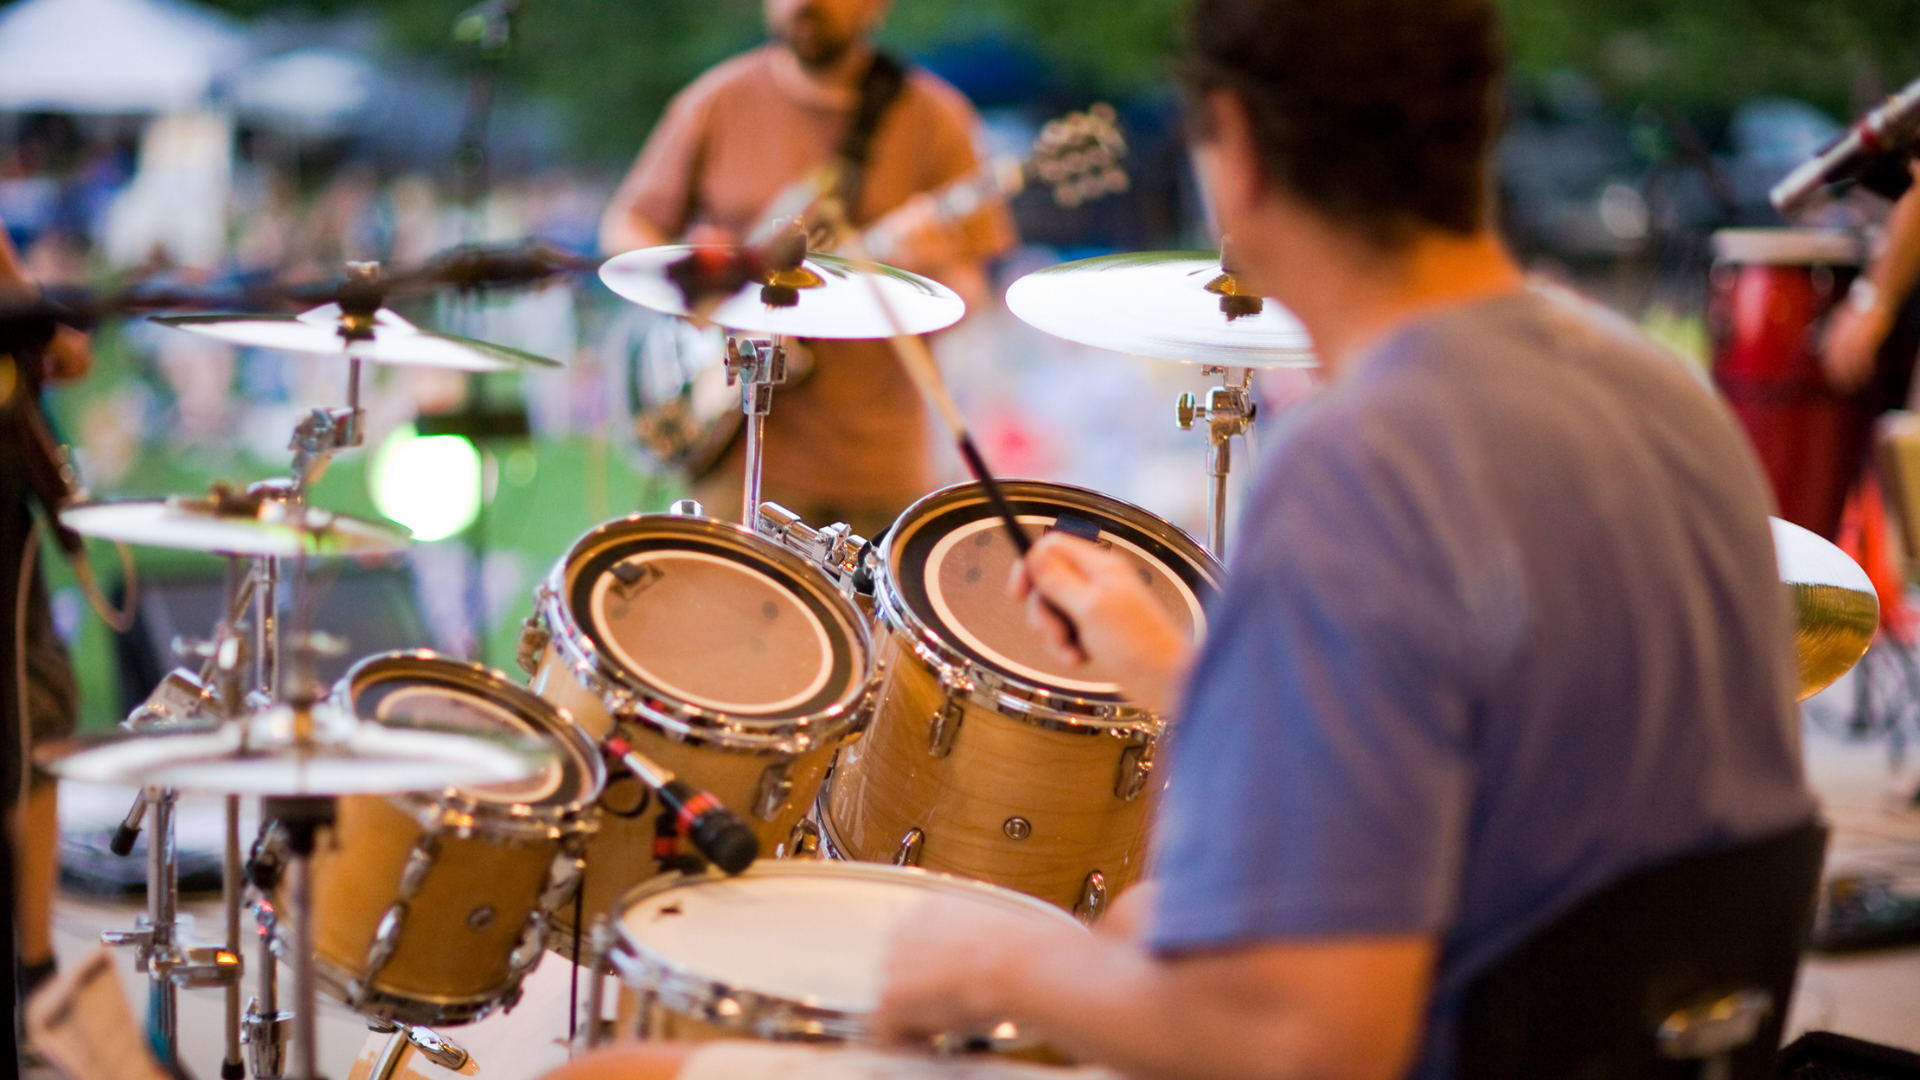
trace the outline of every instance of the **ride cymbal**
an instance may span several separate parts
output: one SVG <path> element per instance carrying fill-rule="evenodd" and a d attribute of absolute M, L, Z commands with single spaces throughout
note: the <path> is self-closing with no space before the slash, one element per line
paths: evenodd
<path fill-rule="evenodd" d="M 430 367 L 481 373 L 560 367 L 559 362 L 527 352 L 463 337 L 421 329 L 388 308 L 380 308 L 374 315 L 366 339 L 349 340 L 342 332 L 342 313 L 339 304 L 326 304 L 295 315 L 202 314 L 151 317 L 154 322 L 243 346 L 342 356 L 380 364 Z"/>
<path fill-rule="evenodd" d="M 1880 609 L 1874 586 L 1865 571 L 1838 547 L 1809 530 L 1777 518 L 1770 518 L 1780 579 L 1791 588 L 1796 626 L 1795 644 L 1799 665 L 1798 701 L 1818 693 L 1852 668 L 1867 651 L 1878 628 Z"/>
<path fill-rule="evenodd" d="M 1084 259 L 1038 270 L 1014 282 L 1006 294 L 1007 307 L 1022 320 L 1050 334 L 1082 344 L 1150 358 L 1231 367 L 1309 367 L 1317 364 L 1309 337 L 1300 322 L 1274 301 L 1243 293 L 1234 278 L 1222 270 L 1219 256 L 1206 252 L 1145 252 Z"/>
<path fill-rule="evenodd" d="M 323 702 L 312 707 L 313 736 L 296 739 L 296 709 L 278 704 L 211 729 L 173 733 L 139 734 L 119 733 L 65 740 L 34 754 L 38 764 L 63 779 L 131 786 L 155 786 L 202 793 L 270 796 L 388 794 L 514 782 L 534 775 L 552 764 L 552 754 L 533 740 L 429 730 L 392 728 L 358 721 Z"/>
<path fill-rule="evenodd" d="M 948 287 L 916 274 L 884 266 L 866 269 L 851 260 L 823 253 L 807 253 L 797 267 L 748 280 L 707 310 L 694 312 L 668 270 L 700 250 L 688 245 L 670 245 L 631 251 L 608 260 L 600 269 L 601 278 L 612 291 L 635 304 L 673 315 L 701 318 L 727 329 L 747 333 L 821 339 L 882 339 L 894 336 L 895 326 L 874 298 L 872 285 L 877 284 L 906 334 L 927 334 L 954 324 L 965 315 L 965 302 Z"/>
<path fill-rule="evenodd" d="M 385 555 L 400 552 L 411 544 L 411 534 L 403 527 L 290 503 L 277 488 L 237 493 L 219 484 L 204 498 L 173 496 L 163 499 L 123 500 L 81 503 L 60 510 L 60 523 L 81 535 L 136 545 L 173 548 L 225 555 L 292 558 L 299 556 Z"/>

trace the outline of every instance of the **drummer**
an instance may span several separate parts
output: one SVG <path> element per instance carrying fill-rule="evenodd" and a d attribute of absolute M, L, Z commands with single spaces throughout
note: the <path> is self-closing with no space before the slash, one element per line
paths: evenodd
<path fill-rule="evenodd" d="M 1040 539 L 1012 585 L 1063 659 L 1073 655 L 1043 596 L 1074 621 L 1081 646 L 1146 704 L 1178 715 L 1153 887 L 1122 898 L 1101 935 L 958 908 L 925 908 L 896 931 L 877 1031 L 899 1042 L 1011 1020 L 1084 1061 L 1134 1077 L 1449 1077 L 1457 1071 L 1456 1028 L 1468 984 L 1535 932 L 1601 888 L 1651 864 L 1796 828 L 1814 813 L 1799 759 L 1787 612 L 1777 578 L 1764 483 L 1729 416 L 1681 366 L 1622 322 L 1565 295 L 1531 289 L 1493 231 L 1489 177 L 1503 63 L 1492 0 L 1198 0 L 1190 21 L 1193 148 L 1220 228 L 1234 236 L 1245 279 L 1298 315 L 1313 337 L 1330 385 L 1268 449 L 1205 644 L 1195 655 L 1119 558 L 1058 532 Z M 874 1051 L 722 1043 L 618 1050 L 574 1064 L 565 1077 L 789 1078 L 1024 1075 L 1031 1066 L 930 1064 Z"/>

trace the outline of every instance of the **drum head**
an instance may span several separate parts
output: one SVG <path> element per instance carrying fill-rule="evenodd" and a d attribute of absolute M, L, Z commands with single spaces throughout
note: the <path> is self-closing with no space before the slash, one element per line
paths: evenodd
<path fill-rule="evenodd" d="M 886 951 L 893 928 L 913 908 L 938 895 L 1078 925 L 1065 911 L 1008 889 L 919 870 L 866 864 L 761 861 L 740 877 L 711 876 L 646 886 L 629 895 L 620 914 L 619 931 L 627 947 L 653 967 L 671 972 L 689 987 L 708 986 L 721 993 L 741 991 L 852 1016 L 869 1014 L 877 1005 Z"/>
<path fill-rule="evenodd" d="M 385 654 L 361 661 L 344 678 L 353 709 L 361 719 L 392 728 L 417 728 L 491 735 L 506 734 L 535 737 L 551 745 L 556 757 L 546 768 L 524 780 L 510 783 L 457 789 L 461 795 L 481 803 L 560 810 L 584 806 L 599 797 L 604 767 L 589 755 L 590 746 L 567 719 L 546 702 L 488 669 L 422 651 Z"/>
<path fill-rule="evenodd" d="M 623 522 L 607 543 L 592 544 L 570 572 L 568 603 L 574 619 L 591 639 L 602 662 L 668 699 L 718 713 L 771 720 L 812 716 L 849 700 L 864 683 L 869 665 L 865 647 L 851 625 L 851 608 L 823 577 L 803 565 L 770 556 L 768 543 L 731 530 L 677 528 L 674 519 L 642 518 Z"/>
<path fill-rule="evenodd" d="M 889 577 L 908 609 L 927 629 L 974 661 L 1021 682 L 1101 699 L 1121 700 L 1117 674 L 1098 667 L 1071 669 L 1056 659 L 1027 624 L 1024 608 L 1008 598 L 1007 583 L 1017 553 L 998 516 L 976 485 L 938 492 L 905 511 L 888 544 Z M 1058 530 L 1087 539 L 1123 556 L 1179 625 L 1198 643 L 1205 635 L 1204 603 L 1216 590 L 1213 561 L 1176 527 L 1134 506 L 1083 489 L 1033 482 L 1004 483 L 1016 515 L 1031 535 Z"/>

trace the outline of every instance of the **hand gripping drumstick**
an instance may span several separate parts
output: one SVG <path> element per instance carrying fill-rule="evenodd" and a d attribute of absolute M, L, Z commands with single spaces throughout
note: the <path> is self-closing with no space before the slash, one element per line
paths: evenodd
<path fill-rule="evenodd" d="M 632 748 L 623 738 L 615 735 L 604 740 L 605 747 L 622 760 L 633 774 L 658 794 L 665 807 L 673 814 L 681 831 L 705 857 L 729 875 L 740 874 L 759 856 L 760 840 L 743 821 L 723 806 L 717 798 L 708 792 L 697 791 L 675 778 L 674 774 Z"/>

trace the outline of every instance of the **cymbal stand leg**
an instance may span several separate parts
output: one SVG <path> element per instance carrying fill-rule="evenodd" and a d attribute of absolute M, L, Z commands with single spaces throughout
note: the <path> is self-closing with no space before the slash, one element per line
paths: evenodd
<path fill-rule="evenodd" d="M 737 380 L 741 389 L 742 412 L 745 418 L 745 465 L 743 483 L 742 523 L 750 529 L 754 528 L 761 499 L 765 418 L 770 413 L 774 387 L 785 382 L 787 376 L 786 355 L 782 339 L 778 336 L 769 339 L 729 338 L 726 362 L 730 386 Z"/>
<path fill-rule="evenodd" d="M 262 814 L 276 819 L 287 829 L 290 857 L 286 867 L 289 902 L 283 917 L 291 916 L 294 926 L 291 962 L 294 975 L 294 1080 L 317 1080 L 317 1020 L 318 998 L 313 959 L 311 858 L 315 850 L 317 830 L 333 821 L 334 800 L 328 797 L 287 797 L 267 799 Z"/>
<path fill-rule="evenodd" d="M 225 847 L 222 872 L 222 889 L 226 920 L 225 949 L 237 961 L 240 956 L 242 879 L 243 867 L 240 850 L 239 827 L 240 797 L 228 794 L 225 798 Z M 240 1041 L 241 1025 L 241 998 L 243 967 L 237 962 L 223 972 L 224 980 L 226 1051 L 221 1070 L 222 1080 L 242 1080 L 245 1074 Z"/>
<path fill-rule="evenodd" d="M 284 1074 L 286 1025 L 291 1016 L 279 1010 L 277 958 L 273 947 L 277 915 L 269 898 L 263 895 L 256 903 L 259 945 L 258 956 L 258 993 L 249 1006 L 243 1024 L 251 1069 L 257 1080 L 276 1080 Z"/>
<path fill-rule="evenodd" d="M 177 1064 L 177 988 L 171 970 L 181 958 L 175 941 L 177 913 L 177 869 L 173 811 L 178 794 L 172 790 L 154 789 L 148 798 L 153 820 L 149 831 L 148 872 L 149 941 L 144 955 L 150 983 L 148 1028 L 150 1043 L 165 1069 L 173 1070 Z"/>
<path fill-rule="evenodd" d="M 1208 365 L 1202 368 L 1203 375 L 1220 374 L 1223 385 L 1209 389 L 1204 405 L 1192 393 L 1182 394 L 1177 404 L 1176 420 L 1181 430 L 1190 430 L 1196 420 L 1206 420 L 1208 434 L 1207 473 L 1210 479 L 1207 547 L 1215 557 L 1222 560 L 1226 558 L 1227 479 L 1231 470 L 1231 438 L 1248 434 L 1255 418 L 1256 408 L 1250 392 L 1252 368 L 1241 369 L 1240 383 L 1234 386 L 1232 369 Z"/>

